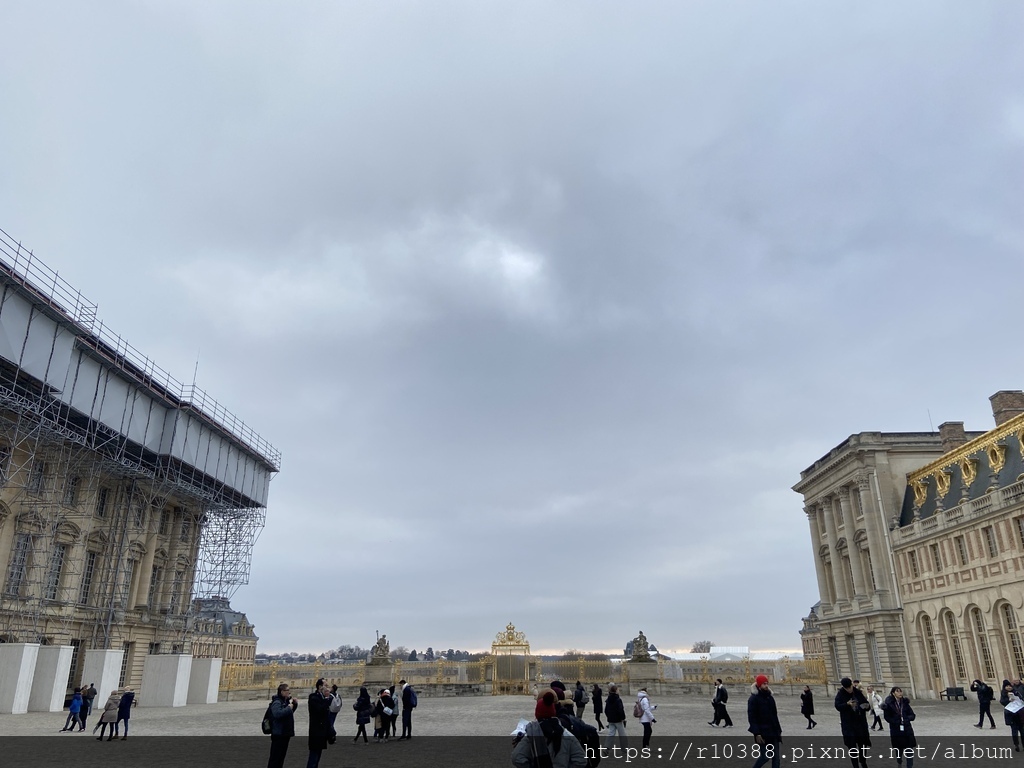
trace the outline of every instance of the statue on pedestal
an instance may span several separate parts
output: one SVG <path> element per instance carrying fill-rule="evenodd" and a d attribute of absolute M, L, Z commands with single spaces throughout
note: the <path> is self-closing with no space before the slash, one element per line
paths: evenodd
<path fill-rule="evenodd" d="M 386 634 L 383 635 L 378 633 L 378 638 L 371 652 L 371 657 L 369 663 L 373 665 L 387 664 L 391 663 L 390 656 L 390 648 L 389 643 L 386 638 Z"/>
<path fill-rule="evenodd" d="M 650 654 L 647 638 L 641 630 L 636 638 L 633 639 L 632 646 L 632 662 L 649 662 L 654 661 Z"/>

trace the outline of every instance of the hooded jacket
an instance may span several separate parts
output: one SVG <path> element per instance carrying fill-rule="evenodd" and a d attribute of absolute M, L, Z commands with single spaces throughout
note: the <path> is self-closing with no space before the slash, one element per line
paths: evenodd
<path fill-rule="evenodd" d="M 640 704 L 643 710 L 643 714 L 639 719 L 641 723 L 652 723 L 655 719 L 654 712 L 647 691 L 639 691 L 637 695 L 637 700 Z"/>

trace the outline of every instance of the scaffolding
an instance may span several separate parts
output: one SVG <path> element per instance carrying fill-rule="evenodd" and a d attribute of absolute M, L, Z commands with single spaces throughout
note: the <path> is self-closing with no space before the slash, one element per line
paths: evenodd
<path fill-rule="evenodd" d="M 238 587 L 248 582 L 253 546 L 264 524 L 269 481 L 280 468 L 280 453 L 200 389 L 180 383 L 99 322 L 95 306 L 0 229 L 0 568 L 0 641 L 68 645 L 101 649 L 126 648 L 124 680 L 132 680 L 130 654 L 142 659 L 134 644 L 148 642 L 147 653 L 188 651 L 195 598 L 230 598 Z M 78 661 L 74 662 L 69 685 L 76 683 Z"/>

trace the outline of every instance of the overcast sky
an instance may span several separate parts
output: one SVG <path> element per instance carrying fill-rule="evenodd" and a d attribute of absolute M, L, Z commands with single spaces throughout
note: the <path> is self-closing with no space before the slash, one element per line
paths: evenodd
<path fill-rule="evenodd" d="M 196 382 L 283 452 L 250 580 L 232 600 L 256 625 L 261 651 L 320 651 L 346 643 L 370 646 L 378 629 L 397 647 L 483 650 L 510 620 L 540 650 L 620 648 L 641 629 L 660 648 L 687 650 L 696 639 L 760 649 L 799 648 L 801 621 L 817 598 L 807 521 L 793 486 L 801 471 L 853 432 L 921 430 L 951 419 L 990 429 L 989 394 L 1024 387 L 1020 339 L 1024 193 L 1024 6 L 1018 2 L 448 2 L 32 2 L 5 2 L 0 67 L 0 225 L 96 303 L 102 320 L 179 379 Z"/>

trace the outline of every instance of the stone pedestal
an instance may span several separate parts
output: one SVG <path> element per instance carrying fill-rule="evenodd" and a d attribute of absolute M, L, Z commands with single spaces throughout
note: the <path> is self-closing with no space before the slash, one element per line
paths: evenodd
<path fill-rule="evenodd" d="M 191 670 L 189 680 L 187 700 L 187 704 L 211 704 L 218 703 L 219 687 L 222 665 L 222 658 L 200 658 L 192 660 Z"/>
<path fill-rule="evenodd" d="M 372 697 L 381 688 L 390 686 L 393 681 L 393 673 L 394 665 L 390 663 L 380 664 L 374 664 L 370 663 L 365 666 L 365 684 Z M 376 690 L 372 687 L 376 685 Z"/>
<path fill-rule="evenodd" d="M 32 643 L 0 643 L 0 714 L 21 714 L 27 712 L 39 649 L 40 645 Z"/>
<path fill-rule="evenodd" d="M 120 672 L 125 650 L 109 650 L 92 649 L 85 652 L 82 677 L 82 683 L 84 687 L 94 684 L 98 692 L 94 707 L 98 706 L 102 710 L 103 705 L 112 691 L 119 688 Z"/>
<path fill-rule="evenodd" d="M 28 706 L 29 711 L 54 712 L 62 711 L 67 697 L 67 687 L 74 650 L 73 646 L 39 646 Z"/>
<path fill-rule="evenodd" d="M 146 655 L 141 688 L 138 694 L 138 707 L 182 707 L 188 703 L 190 677 L 193 660 L 191 654 L 157 654 L 159 655 Z"/>
<path fill-rule="evenodd" d="M 654 661 L 646 662 L 639 662 L 629 661 L 624 664 L 628 678 L 628 692 L 635 696 L 642 686 L 653 696 L 661 692 L 661 683 L 658 663 Z"/>

